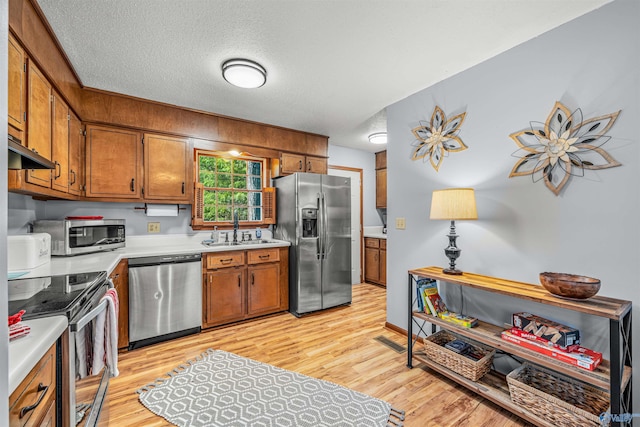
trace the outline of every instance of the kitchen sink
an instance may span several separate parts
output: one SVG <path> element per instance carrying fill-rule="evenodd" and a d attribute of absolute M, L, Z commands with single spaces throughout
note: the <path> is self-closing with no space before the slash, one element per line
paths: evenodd
<path fill-rule="evenodd" d="M 215 242 L 211 240 L 202 240 L 202 244 L 207 247 L 227 247 L 248 246 L 255 245 L 272 243 L 276 243 L 276 241 L 269 240 L 263 239 L 256 239 L 258 240 L 253 240 L 239 241 L 234 243 L 232 242 Z"/>

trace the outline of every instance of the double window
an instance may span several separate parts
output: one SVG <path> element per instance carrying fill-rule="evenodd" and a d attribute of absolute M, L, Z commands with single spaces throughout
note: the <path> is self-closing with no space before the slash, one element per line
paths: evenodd
<path fill-rule="evenodd" d="M 237 212 L 239 221 L 255 223 L 262 223 L 264 218 L 263 199 L 263 189 L 265 182 L 265 159 L 245 157 L 235 157 L 198 151 L 197 155 L 197 170 L 198 182 L 201 186 L 202 190 L 200 201 L 196 196 L 196 205 L 200 202 L 201 206 L 194 206 L 202 215 L 203 225 L 215 225 L 215 223 L 229 223 Z"/>

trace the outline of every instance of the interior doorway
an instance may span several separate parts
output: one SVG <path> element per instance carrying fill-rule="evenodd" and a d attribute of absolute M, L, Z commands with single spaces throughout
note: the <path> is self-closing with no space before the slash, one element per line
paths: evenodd
<path fill-rule="evenodd" d="M 363 171 L 362 169 L 330 165 L 328 169 L 328 174 L 338 176 L 347 177 L 351 178 L 351 254 L 352 276 L 352 284 L 358 284 L 363 282 L 362 272 L 363 270 L 362 247 L 362 189 Z"/>

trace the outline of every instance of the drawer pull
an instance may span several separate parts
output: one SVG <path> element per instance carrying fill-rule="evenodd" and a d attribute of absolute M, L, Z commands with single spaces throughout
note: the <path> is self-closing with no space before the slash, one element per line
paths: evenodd
<path fill-rule="evenodd" d="M 270 254 L 265 254 L 267 255 L 259 255 L 259 258 L 262 259 L 268 259 L 270 258 Z"/>
<path fill-rule="evenodd" d="M 222 259 L 221 258 L 220 263 L 225 264 L 227 264 L 233 261 L 233 258 L 230 258 L 226 259 Z"/>
<path fill-rule="evenodd" d="M 46 394 L 48 390 L 49 386 L 44 386 L 44 384 L 40 383 L 37 390 L 38 392 L 42 392 L 39 397 L 37 401 L 32 405 L 24 407 L 20 410 L 19 419 L 23 418 L 27 413 L 35 409 L 41 402 Z"/>

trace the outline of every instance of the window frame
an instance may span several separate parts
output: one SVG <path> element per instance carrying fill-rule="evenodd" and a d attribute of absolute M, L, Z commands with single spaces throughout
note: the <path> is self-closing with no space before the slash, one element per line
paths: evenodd
<path fill-rule="evenodd" d="M 237 192 L 251 193 L 252 192 L 260 192 L 261 196 L 261 202 L 260 206 L 261 212 L 261 221 L 238 220 L 240 227 L 256 227 L 272 223 L 265 220 L 265 188 L 269 187 L 268 179 L 270 175 L 268 169 L 269 163 L 269 159 L 250 155 L 246 153 L 242 153 L 235 155 L 225 152 L 206 150 L 200 150 L 196 149 L 194 155 L 194 164 L 195 168 L 194 181 L 194 185 L 202 184 L 203 192 L 201 202 L 201 206 L 195 206 L 198 202 L 198 197 L 194 199 L 193 211 L 200 210 L 203 212 L 201 222 L 192 220 L 192 229 L 198 229 L 229 228 L 233 228 L 233 221 L 204 221 L 204 210 L 205 206 L 204 199 L 204 190 L 214 188 L 218 189 L 218 187 L 206 187 L 200 181 L 200 157 L 203 156 L 233 160 L 253 161 L 261 163 L 261 190 L 253 190 L 228 188 L 232 193 Z"/>

